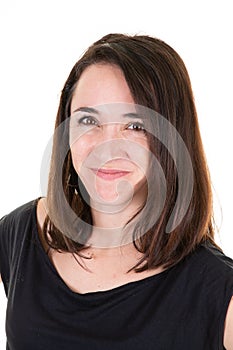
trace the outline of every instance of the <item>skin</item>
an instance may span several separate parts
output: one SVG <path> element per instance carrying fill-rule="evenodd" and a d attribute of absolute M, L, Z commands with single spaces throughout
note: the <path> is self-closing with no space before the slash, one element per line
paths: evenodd
<path fill-rule="evenodd" d="M 225 324 L 224 341 L 224 345 L 227 350 L 233 350 L 233 296 L 229 305 L 227 314 Z"/>

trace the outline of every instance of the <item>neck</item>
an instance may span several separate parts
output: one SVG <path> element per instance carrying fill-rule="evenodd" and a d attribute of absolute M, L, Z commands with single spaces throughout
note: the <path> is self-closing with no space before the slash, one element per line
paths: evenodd
<path fill-rule="evenodd" d="M 142 206 L 142 200 L 138 201 L 136 197 L 134 200 L 130 202 L 130 204 L 123 205 L 120 207 L 113 207 L 108 206 L 107 208 L 102 206 L 91 205 L 91 209 L 93 222 L 93 228 L 91 237 L 89 243 L 93 246 L 101 248 L 110 248 L 126 245 L 132 243 L 133 222 L 127 225 L 130 220 L 141 210 Z"/>
<path fill-rule="evenodd" d="M 130 229 L 130 225 L 126 225 L 131 218 L 136 214 L 136 210 L 131 212 L 127 211 L 122 211 L 117 213 L 111 214 L 94 210 L 92 211 L 93 219 L 93 224 L 94 224 L 91 237 L 89 242 L 92 246 L 100 248 L 113 248 L 123 246 L 127 244 L 132 243 L 132 229 Z"/>

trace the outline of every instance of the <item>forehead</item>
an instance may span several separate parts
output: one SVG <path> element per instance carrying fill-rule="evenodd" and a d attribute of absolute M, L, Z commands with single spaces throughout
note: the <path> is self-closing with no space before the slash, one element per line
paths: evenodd
<path fill-rule="evenodd" d="M 100 64 L 94 64 L 85 69 L 80 78 L 75 88 L 71 102 L 71 114 L 75 110 L 81 107 L 91 107 L 101 105 L 111 104 L 116 103 L 122 103 L 133 104 L 134 100 L 131 93 L 122 71 L 118 66 L 114 65 L 106 64 L 102 63 Z"/>

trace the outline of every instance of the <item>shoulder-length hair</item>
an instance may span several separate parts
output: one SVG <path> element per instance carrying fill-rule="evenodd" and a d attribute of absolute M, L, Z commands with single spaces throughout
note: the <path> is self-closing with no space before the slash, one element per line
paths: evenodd
<path fill-rule="evenodd" d="M 84 54 L 74 66 L 63 88 L 55 125 L 55 131 L 70 118 L 70 107 L 73 93 L 81 75 L 88 66 L 99 63 L 105 63 L 117 65 L 122 70 L 132 95 L 136 104 L 146 107 L 162 115 L 176 130 L 181 137 L 189 153 L 192 165 L 193 176 L 192 191 L 188 207 L 185 210 L 185 215 L 179 224 L 168 234 L 166 230 L 167 225 L 176 204 L 179 188 L 179 184 L 176 165 L 165 146 L 155 137 L 150 137 L 150 149 L 155 153 L 165 174 L 167 190 L 163 208 L 157 220 L 145 234 L 139 236 L 135 233 L 137 225 L 135 227 L 133 242 L 137 250 L 142 253 L 142 259 L 134 268 L 138 272 L 160 266 L 169 267 L 175 265 L 202 243 L 208 241 L 215 245 L 214 238 L 211 184 L 201 138 L 189 75 L 181 58 L 169 45 L 159 39 L 144 35 L 138 35 L 132 36 L 120 34 L 108 34 L 90 46 Z M 82 255 L 81 251 L 87 248 L 86 243 L 91 234 L 91 230 L 86 230 L 86 225 L 82 226 L 82 222 L 92 224 L 91 211 L 87 201 L 83 198 L 82 194 L 85 189 L 80 189 L 81 184 L 73 166 L 69 146 L 69 136 L 66 126 L 54 134 L 53 147 L 48 186 L 47 203 L 50 214 L 46 218 L 43 230 L 44 237 L 49 246 L 59 251 L 75 253 Z M 56 218 L 61 221 L 68 219 L 64 217 L 64 198 L 79 220 L 76 225 L 77 237 L 82 237 L 82 241 L 64 233 L 56 225 Z M 153 209 L 156 205 L 152 200 L 152 205 L 146 214 L 148 218 L 153 215 Z M 58 189 L 62 180 L 62 192 Z"/>

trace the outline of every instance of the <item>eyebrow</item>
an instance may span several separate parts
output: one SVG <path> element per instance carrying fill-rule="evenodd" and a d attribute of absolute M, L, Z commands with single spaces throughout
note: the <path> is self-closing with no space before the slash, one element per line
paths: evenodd
<path fill-rule="evenodd" d="M 127 117 L 137 119 L 144 119 L 143 115 L 136 113 L 127 113 L 122 115 L 125 117 Z"/>
<path fill-rule="evenodd" d="M 100 113 L 97 109 L 90 107 L 81 107 L 77 109 L 72 112 L 74 113 L 82 111 L 81 112 L 93 113 L 99 115 Z M 127 113 L 123 114 L 123 117 L 125 117 L 137 119 L 144 119 L 143 115 L 137 113 L 129 112 L 131 113 Z"/>
<path fill-rule="evenodd" d="M 99 114 L 99 111 L 93 108 L 89 107 L 81 107 L 77 109 L 72 112 L 75 113 L 81 111 L 89 113 Z"/>

